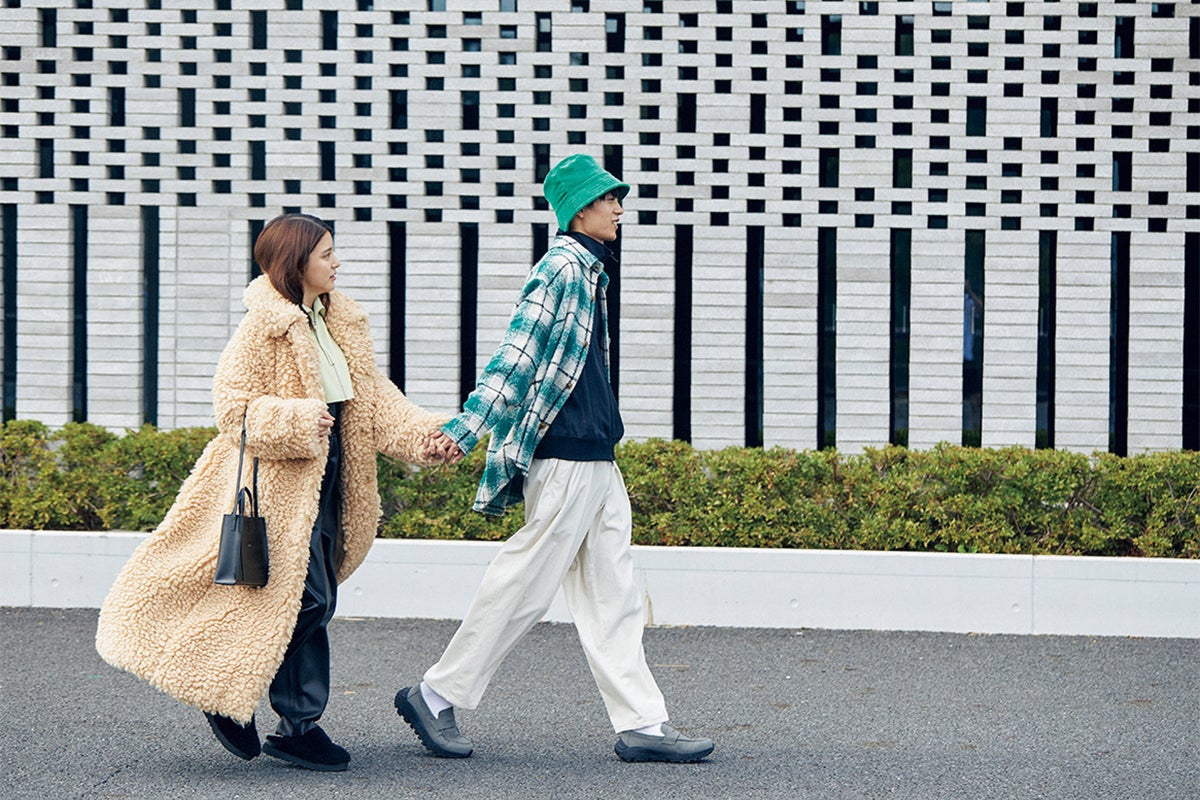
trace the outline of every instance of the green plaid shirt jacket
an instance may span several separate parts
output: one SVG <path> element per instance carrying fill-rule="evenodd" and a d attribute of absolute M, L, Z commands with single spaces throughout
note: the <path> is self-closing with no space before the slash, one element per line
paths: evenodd
<path fill-rule="evenodd" d="M 540 441 L 576 385 L 587 357 L 596 302 L 604 303 L 608 277 L 601 262 L 586 247 L 569 236 L 558 235 L 544 256 L 532 267 L 502 342 L 483 371 L 461 414 L 441 428 L 466 454 L 489 431 L 493 432 L 473 509 L 481 513 L 498 516 L 523 499 L 523 481 Z M 609 365 L 607 331 L 603 334 L 605 368 Z"/>

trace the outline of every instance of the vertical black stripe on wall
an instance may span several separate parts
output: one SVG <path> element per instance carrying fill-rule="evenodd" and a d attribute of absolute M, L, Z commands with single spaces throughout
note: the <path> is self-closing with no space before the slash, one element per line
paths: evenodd
<path fill-rule="evenodd" d="M 109 120 L 109 125 L 116 127 L 120 127 L 126 125 L 126 116 L 125 112 L 126 98 L 126 91 L 124 87 L 109 87 L 108 92 Z"/>
<path fill-rule="evenodd" d="M 836 447 L 836 335 L 837 279 L 836 228 L 820 228 L 818 232 L 817 341 L 817 449 Z"/>
<path fill-rule="evenodd" d="M 531 243 L 532 257 L 531 264 L 540 260 L 548 248 L 549 242 L 549 235 L 547 225 L 539 223 L 533 223 L 531 226 Z"/>
<path fill-rule="evenodd" d="M 1055 404 L 1056 318 L 1056 275 L 1057 231 L 1040 231 L 1039 236 L 1039 290 L 1038 313 L 1038 341 L 1036 379 L 1036 409 L 1035 446 L 1039 448 L 1054 448 Z"/>
<path fill-rule="evenodd" d="M 252 219 L 249 224 L 250 261 L 248 271 L 250 281 L 262 274 L 261 268 L 254 257 L 254 247 L 258 237 L 265 226 L 264 220 Z"/>
<path fill-rule="evenodd" d="M 962 446 L 981 447 L 982 439 L 982 404 L 984 345 L 985 262 L 986 235 L 984 230 L 966 230 L 965 236 L 962 392 Z"/>
<path fill-rule="evenodd" d="M 1200 450 L 1200 232 L 1192 231 L 1185 234 L 1185 263 L 1183 369 L 1182 447 L 1186 450 Z"/>
<path fill-rule="evenodd" d="M 197 127 L 197 89 L 189 87 L 177 88 L 178 123 L 179 127 Z"/>
<path fill-rule="evenodd" d="M 332 181 L 336 180 L 336 143 L 332 141 L 323 141 L 318 143 L 319 149 L 319 160 L 320 166 L 319 170 L 320 180 L 325 181 Z"/>
<path fill-rule="evenodd" d="M 891 444 L 907 447 L 909 436 L 910 319 L 911 293 L 911 247 L 912 231 L 907 229 L 893 229 L 890 234 L 890 307 L 889 368 L 889 440 Z"/>
<path fill-rule="evenodd" d="M 762 447 L 764 438 L 763 428 L 764 384 L 763 366 L 764 350 L 764 287 L 765 231 L 762 226 L 750 226 L 747 230 L 746 265 L 745 390 L 745 447 Z"/>
<path fill-rule="evenodd" d="M 406 129 L 408 120 L 407 107 L 407 90 L 389 90 L 389 120 L 390 128 L 395 129 Z"/>
<path fill-rule="evenodd" d="M 765 94 L 750 94 L 750 109 L 749 132 L 764 134 L 768 131 L 766 123 L 767 117 L 768 96 Z"/>
<path fill-rule="evenodd" d="M 406 223 L 402 221 L 388 221 L 389 252 L 389 379 L 403 391 L 405 390 L 406 356 Z"/>
<path fill-rule="evenodd" d="M 251 47 L 254 49 L 266 49 L 268 42 L 268 12 L 265 10 L 252 10 L 250 13 L 251 30 L 250 35 Z"/>
<path fill-rule="evenodd" d="M 614 395 L 619 399 L 620 353 L 620 318 L 621 296 L 620 263 L 620 239 L 616 241 L 608 243 L 611 254 L 604 263 L 604 268 L 609 277 L 606 293 L 605 311 L 609 338 L 609 362 L 610 382 Z"/>
<path fill-rule="evenodd" d="M 18 207 L 14 204 L 5 204 L 0 211 L 2 218 L 2 277 L 3 299 L 3 368 L 2 391 L 2 421 L 14 419 L 16 415 L 17 355 L 17 262 L 18 248 L 17 235 Z"/>
<path fill-rule="evenodd" d="M 160 215 L 158 206 L 143 206 L 142 211 L 142 286 L 143 294 L 142 357 L 143 371 L 142 394 L 142 414 L 144 423 L 157 425 L 159 322 L 160 280 Z"/>
<path fill-rule="evenodd" d="M 615 396 L 619 399 L 620 351 L 621 263 L 621 240 L 619 235 L 615 241 L 606 243 L 612 256 L 605 261 L 605 270 L 609 277 L 609 281 L 606 291 L 606 309 L 609 339 L 609 352 L 610 382 Z M 623 149 L 621 145 L 606 145 L 603 150 L 603 164 L 606 171 L 620 179 L 622 174 Z"/>
<path fill-rule="evenodd" d="M 691 428 L 692 293 L 693 229 L 692 225 L 675 225 L 674 271 L 673 393 L 672 419 L 674 439 L 690 443 L 692 437 Z"/>
<path fill-rule="evenodd" d="M 476 364 L 478 273 L 479 249 L 479 229 L 477 223 L 460 223 L 460 355 L 460 406 L 475 388 L 477 376 Z"/>
<path fill-rule="evenodd" d="M 87 296 L 88 208 L 83 205 L 72 205 L 70 209 L 72 237 L 72 379 L 71 399 L 73 420 L 78 422 L 87 421 Z"/>
<path fill-rule="evenodd" d="M 1110 400 L 1109 451 L 1120 456 L 1127 455 L 1128 433 L 1129 322 L 1130 318 L 1129 296 L 1130 276 L 1130 232 L 1114 232 L 1111 236 L 1110 340 Z"/>

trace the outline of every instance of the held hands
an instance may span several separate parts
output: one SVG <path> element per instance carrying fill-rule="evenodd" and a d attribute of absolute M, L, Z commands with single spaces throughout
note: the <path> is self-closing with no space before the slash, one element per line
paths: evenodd
<path fill-rule="evenodd" d="M 464 453 L 452 439 L 440 430 L 435 430 L 426 439 L 422 453 L 423 457 L 431 461 L 449 464 L 456 464 L 464 457 Z M 327 411 L 323 411 L 317 421 L 319 437 L 324 438 L 328 437 L 334 425 L 335 419 Z"/>
<path fill-rule="evenodd" d="M 440 430 L 436 430 L 427 437 L 424 449 L 424 456 L 428 459 L 447 464 L 457 464 L 465 455 L 452 438 Z"/>

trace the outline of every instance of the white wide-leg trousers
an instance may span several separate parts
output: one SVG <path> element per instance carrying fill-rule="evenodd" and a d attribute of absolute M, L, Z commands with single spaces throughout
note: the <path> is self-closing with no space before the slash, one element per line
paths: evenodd
<path fill-rule="evenodd" d="M 667 721 L 666 705 L 646 662 L 642 642 L 644 619 L 642 597 L 634 581 L 631 548 L 631 511 L 623 479 L 615 463 L 535 459 L 525 480 L 525 525 L 506 541 L 488 568 L 466 616 L 441 657 L 424 675 L 425 683 L 458 708 L 475 709 L 497 668 L 515 645 L 546 613 L 560 584 L 590 668 L 605 703 L 614 731 L 621 732 Z"/>

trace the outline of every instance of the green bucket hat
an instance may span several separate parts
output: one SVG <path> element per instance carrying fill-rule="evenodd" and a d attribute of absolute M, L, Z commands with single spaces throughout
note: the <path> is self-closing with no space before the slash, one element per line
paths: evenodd
<path fill-rule="evenodd" d="M 573 154 L 558 162 L 547 174 L 543 184 L 544 196 L 554 210 L 560 229 L 567 231 L 573 217 L 587 205 L 611 191 L 623 200 L 630 190 L 630 186 L 620 181 L 601 167 L 592 156 L 584 154 Z"/>

